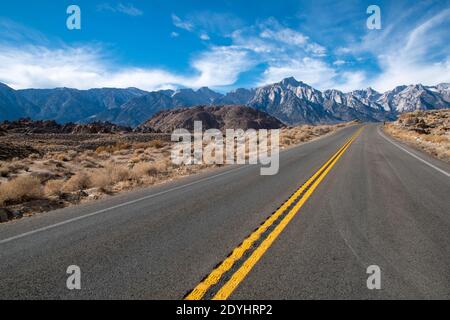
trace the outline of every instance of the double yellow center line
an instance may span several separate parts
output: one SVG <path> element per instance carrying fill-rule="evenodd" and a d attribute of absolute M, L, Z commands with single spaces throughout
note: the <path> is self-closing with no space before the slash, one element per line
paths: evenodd
<path fill-rule="evenodd" d="M 363 126 L 303 185 L 274 213 L 257 229 L 236 248 L 232 252 L 232 253 L 184 298 L 187 300 L 199 300 L 204 299 L 206 295 L 210 296 L 213 300 L 224 300 L 228 299 L 238 286 L 270 247 L 273 243 L 299 211 L 332 168 L 363 130 Z"/>

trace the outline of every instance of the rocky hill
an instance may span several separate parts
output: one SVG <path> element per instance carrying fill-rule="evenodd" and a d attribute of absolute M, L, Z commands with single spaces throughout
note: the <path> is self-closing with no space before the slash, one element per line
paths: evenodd
<path fill-rule="evenodd" d="M 169 133 L 176 129 L 183 128 L 192 131 L 194 128 L 194 121 L 202 121 L 203 125 L 203 130 L 207 130 L 213 128 L 222 130 L 229 129 L 277 129 L 285 126 L 284 124 L 274 117 L 260 111 L 244 106 L 217 106 L 213 107 L 207 106 L 200 106 L 196 107 L 164 111 L 161 111 L 136 129 L 145 131 L 149 128 L 165 133 Z"/>

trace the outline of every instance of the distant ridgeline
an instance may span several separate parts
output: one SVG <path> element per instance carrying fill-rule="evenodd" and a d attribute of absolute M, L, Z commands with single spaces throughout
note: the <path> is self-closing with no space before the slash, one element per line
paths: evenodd
<path fill-rule="evenodd" d="M 133 88 L 121 89 L 105 88 L 101 89 L 79 90 L 67 88 L 14 90 L 4 84 L 0 84 L 0 120 L 15 120 L 28 117 L 34 120 L 54 120 L 60 123 L 89 123 L 99 121 L 108 122 L 127 127 L 137 127 L 159 112 L 169 110 L 197 106 L 211 106 L 234 105 L 247 106 L 268 113 L 288 125 L 331 123 L 354 120 L 369 121 L 381 121 L 395 119 L 399 113 L 422 110 L 450 108 L 450 84 L 442 84 L 435 86 L 414 85 L 397 87 L 391 91 L 380 93 L 370 88 L 346 93 L 336 90 L 319 91 L 308 85 L 293 78 L 288 78 L 278 83 L 254 89 L 238 89 L 224 95 L 203 87 L 195 91 L 191 89 L 167 90 L 148 92 Z"/>

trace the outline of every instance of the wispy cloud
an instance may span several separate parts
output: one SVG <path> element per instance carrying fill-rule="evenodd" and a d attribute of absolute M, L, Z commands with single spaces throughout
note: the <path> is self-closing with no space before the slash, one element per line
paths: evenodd
<path fill-rule="evenodd" d="M 87 46 L 83 47 L 67 47 L 54 49 L 33 45 L 17 48 L 0 44 L 0 81 L 5 83 L 16 89 L 29 88 L 40 88 L 71 87 L 81 89 L 86 89 L 94 87 L 117 87 L 121 88 L 132 87 L 137 87 L 148 90 L 156 90 L 182 84 L 188 84 L 191 79 L 177 75 L 162 69 L 125 68 L 117 66 L 111 58 L 105 54 L 105 50 L 100 47 Z"/>
<path fill-rule="evenodd" d="M 192 85 L 196 87 L 207 86 L 218 87 L 232 85 L 237 81 L 240 74 L 252 68 L 257 63 L 251 56 L 251 52 L 235 46 L 217 46 L 211 48 L 196 58 L 192 62 L 192 66 L 199 72 L 199 76 L 195 79 L 193 79 Z"/>
<path fill-rule="evenodd" d="M 129 3 L 120 3 L 122 2 L 114 4 L 106 3 L 105 3 L 98 5 L 97 9 L 100 11 L 108 11 L 116 13 L 120 13 L 125 14 L 131 16 L 141 16 L 145 13 L 140 9 L 136 8 L 133 4 Z"/>
<path fill-rule="evenodd" d="M 333 65 L 337 66 L 341 66 L 346 64 L 346 61 L 344 60 L 337 60 L 333 62 Z"/>
<path fill-rule="evenodd" d="M 441 82 L 450 82 L 450 42 L 444 39 L 448 39 L 448 30 L 450 30 L 450 8 L 438 13 L 415 26 L 408 32 L 404 33 L 404 40 L 397 43 L 390 43 L 386 48 L 386 52 L 377 52 L 380 65 L 382 69 L 382 73 L 374 81 L 374 86 L 383 90 L 387 89 L 400 84 L 409 84 L 413 83 L 434 84 Z"/>
<path fill-rule="evenodd" d="M 240 19 L 233 15 L 228 13 L 221 13 L 206 11 L 196 11 L 181 17 L 175 14 L 172 14 L 172 24 L 176 27 L 195 34 L 202 40 L 207 41 L 211 39 L 210 35 L 216 35 L 220 37 L 228 37 L 237 29 L 243 26 L 243 23 Z"/>
<path fill-rule="evenodd" d="M 194 53 L 188 62 L 189 66 L 184 72 L 175 72 L 167 68 L 142 68 L 125 66 L 108 54 L 106 49 L 100 45 L 86 44 L 76 48 L 54 39 L 50 41 L 40 33 L 8 20 L 0 20 L 0 80 L 16 88 L 40 87 L 44 88 L 65 86 L 79 88 L 104 87 L 138 87 L 149 90 L 187 86 L 192 87 L 209 86 L 215 88 L 234 86 L 240 79 L 242 74 L 251 72 L 255 86 L 276 82 L 285 77 L 293 76 L 320 89 L 335 88 L 348 91 L 370 86 L 382 92 L 401 84 L 422 83 L 430 85 L 442 82 L 450 82 L 450 42 L 446 41 L 450 27 L 450 10 L 423 10 L 419 7 L 413 7 L 393 19 L 385 19 L 384 29 L 380 31 L 368 31 L 359 38 L 353 37 L 347 41 L 340 41 L 334 47 L 316 40 L 301 28 L 290 27 L 273 18 L 246 25 L 237 18 L 226 14 L 211 14 L 209 21 L 207 16 L 195 13 L 182 16 L 172 14 L 172 22 L 178 28 L 169 35 L 174 38 L 179 37 L 183 30 L 193 33 L 203 40 L 202 51 Z M 412 19 L 418 11 L 427 11 L 420 19 Z M 367 67 L 368 62 L 373 65 L 373 70 Z M 217 38 L 223 40 L 216 43 Z M 228 18 L 231 24 L 226 24 Z"/>
<path fill-rule="evenodd" d="M 210 86 L 217 87 L 231 85 L 236 81 L 240 73 L 251 67 L 251 61 L 243 50 L 231 47 L 220 47 L 211 46 L 208 50 L 193 58 L 191 64 L 193 71 L 189 74 L 180 74 L 160 68 L 149 68 L 127 67 L 121 66 L 103 46 L 90 44 L 74 47 L 61 42 L 52 46 L 48 45 L 49 41 L 41 36 L 20 45 L 12 39 L 8 41 L 0 40 L 0 81 L 7 84 L 16 89 L 33 88 L 71 87 L 81 89 L 86 89 L 96 87 L 116 87 L 120 88 L 137 87 L 147 90 L 156 90 L 183 86 L 188 87 L 195 87 Z M 24 27 L 18 29 L 15 38 L 20 37 L 20 32 L 29 30 Z"/>
<path fill-rule="evenodd" d="M 210 38 L 208 34 L 204 33 L 200 34 L 200 39 L 206 41 L 210 40 Z"/>
<path fill-rule="evenodd" d="M 215 34 L 219 35 L 226 36 L 230 34 L 235 30 L 242 28 L 246 25 L 240 18 L 233 14 L 224 12 L 201 11 L 197 11 L 187 15 L 187 19 L 192 23 L 199 29 L 211 34 Z"/>
<path fill-rule="evenodd" d="M 400 12 L 396 12 L 395 19 L 391 19 L 380 32 L 368 31 L 360 42 L 354 42 L 337 49 L 336 52 L 339 56 L 364 61 L 361 57 L 366 56 L 372 57 L 380 71 L 373 75 L 367 75 L 359 70 L 349 71 L 341 75 L 341 80 L 347 81 L 346 87 L 353 89 L 354 85 L 365 86 L 371 86 L 380 91 L 389 90 L 399 85 L 420 83 L 430 85 L 446 82 L 450 82 L 450 42 L 446 41 L 450 27 L 450 9 L 440 10 L 433 10 L 426 7 L 429 3 L 424 2 Z M 422 17 L 417 20 L 417 16 Z"/>
<path fill-rule="evenodd" d="M 193 31 L 194 29 L 194 25 L 188 21 L 185 21 L 181 19 L 181 18 L 174 14 L 172 14 L 172 21 L 175 27 L 188 31 Z"/>
<path fill-rule="evenodd" d="M 255 25 L 237 30 L 231 36 L 233 40 L 233 45 L 250 52 L 253 59 L 260 64 L 267 65 L 257 85 L 263 85 L 279 81 L 286 77 L 294 76 L 319 88 L 323 88 L 331 84 L 335 74 L 334 70 L 330 67 L 324 59 L 327 54 L 327 49 L 320 44 L 313 41 L 306 35 L 298 31 L 283 25 L 274 18 L 270 18 Z"/>
<path fill-rule="evenodd" d="M 332 69 L 327 66 L 316 53 L 311 50 L 311 46 L 317 45 L 304 35 L 291 29 L 284 27 L 274 20 L 270 30 L 267 23 L 241 29 L 230 34 L 231 44 L 219 46 L 211 44 L 205 51 L 193 57 L 190 63 L 193 72 L 179 74 L 159 68 L 137 68 L 123 67 L 111 58 L 101 46 L 72 47 L 64 44 L 52 48 L 41 43 L 30 43 L 24 48 L 12 43 L 0 43 L 0 80 L 16 88 L 39 87 L 44 88 L 65 86 L 79 88 L 104 87 L 138 87 L 149 90 L 180 86 L 199 87 L 204 86 L 219 87 L 230 86 L 237 82 L 241 74 L 252 69 L 257 65 L 266 64 L 267 68 L 261 77 L 260 84 L 278 81 L 287 76 L 295 76 L 314 85 L 322 85 L 330 82 L 334 74 Z M 204 40 L 210 39 L 205 32 Z"/>

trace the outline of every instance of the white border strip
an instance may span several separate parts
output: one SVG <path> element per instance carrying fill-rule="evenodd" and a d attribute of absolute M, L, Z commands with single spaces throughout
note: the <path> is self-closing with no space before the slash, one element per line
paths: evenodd
<path fill-rule="evenodd" d="M 380 127 L 378 127 L 378 131 L 379 135 L 392 144 L 410 155 L 416 159 L 422 162 L 432 168 L 436 170 L 450 178 L 450 174 L 427 161 L 423 159 L 415 154 L 411 152 L 406 149 L 385 136 L 380 130 Z"/>

